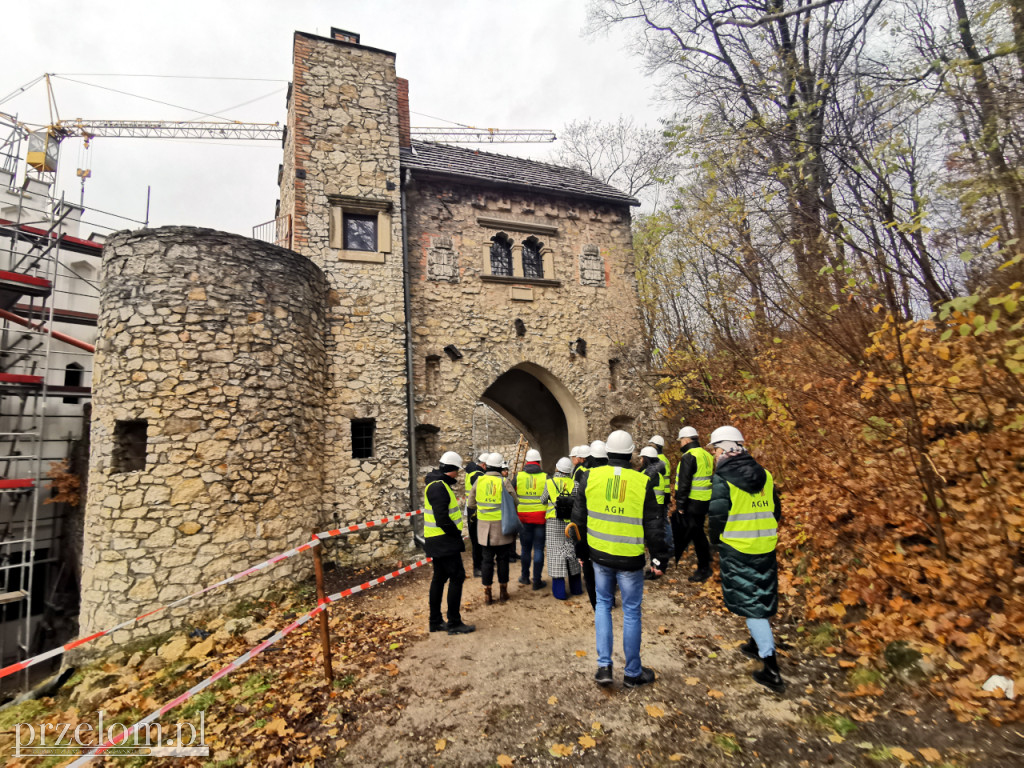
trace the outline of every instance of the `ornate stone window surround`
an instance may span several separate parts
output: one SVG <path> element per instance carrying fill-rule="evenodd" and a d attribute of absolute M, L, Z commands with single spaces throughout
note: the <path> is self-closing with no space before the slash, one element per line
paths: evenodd
<path fill-rule="evenodd" d="M 499 230 L 513 241 L 512 250 L 513 276 L 493 275 L 491 268 L 491 242 L 488 238 L 482 253 L 482 261 L 481 280 L 488 282 L 497 282 L 521 285 L 560 287 L 562 281 L 554 279 L 553 250 L 545 244 L 541 251 L 544 278 L 531 278 L 523 275 L 522 242 L 530 237 L 558 237 L 560 227 L 544 224 L 480 216 L 477 220 L 478 225 L 487 229 Z"/>
<path fill-rule="evenodd" d="M 329 230 L 329 246 L 337 251 L 339 261 L 384 263 L 386 255 L 392 251 L 392 202 L 387 200 L 350 196 L 332 195 L 327 197 L 330 207 Z M 346 250 L 343 246 L 344 240 L 344 214 L 377 215 L 377 251 Z"/>

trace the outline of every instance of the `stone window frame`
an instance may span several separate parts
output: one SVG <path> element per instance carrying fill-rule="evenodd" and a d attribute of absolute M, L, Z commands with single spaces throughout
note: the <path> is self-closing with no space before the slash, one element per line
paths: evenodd
<path fill-rule="evenodd" d="M 532 222 L 511 220 L 480 216 L 477 220 L 478 225 L 486 229 L 495 229 L 513 241 L 512 250 L 513 276 L 495 275 L 491 269 L 490 251 L 492 243 L 492 239 L 487 239 L 483 249 L 481 279 L 485 281 L 509 283 L 520 285 L 530 285 L 560 287 L 562 282 L 554 277 L 554 249 L 542 243 L 541 251 L 542 267 L 545 277 L 541 278 L 526 277 L 523 273 L 522 244 L 515 241 L 511 234 L 522 235 L 524 241 L 533 235 L 539 242 L 541 237 L 558 237 L 560 230 L 557 226 Z"/>
<path fill-rule="evenodd" d="M 392 202 L 388 200 L 347 196 L 327 196 L 330 207 L 329 226 L 329 246 L 336 250 L 338 259 L 342 261 L 377 263 L 385 263 L 386 255 L 392 252 Z M 346 214 L 377 215 L 377 251 L 346 250 L 343 246 L 344 242 L 344 218 Z"/>

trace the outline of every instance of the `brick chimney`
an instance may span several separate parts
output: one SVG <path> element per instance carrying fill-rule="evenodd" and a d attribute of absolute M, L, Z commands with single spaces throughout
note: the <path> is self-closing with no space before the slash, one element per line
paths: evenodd
<path fill-rule="evenodd" d="M 409 83 L 407 79 L 401 78 L 396 78 L 397 82 L 398 113 L 399 123 L 399 146 L 403 148 L 411 148 L 411 135 L 409 101 Z"/>
<path fill-rule="evenodd" d="M 331 30 L 331 38 L 335 40 L 358 45 L 360 42 L 360 34 L 332 27 Z"/>

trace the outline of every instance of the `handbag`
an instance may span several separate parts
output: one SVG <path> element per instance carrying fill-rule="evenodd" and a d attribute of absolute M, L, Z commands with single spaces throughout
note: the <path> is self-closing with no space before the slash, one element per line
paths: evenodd
<path fill-rule="evenodd" d="M 502 489 L 501 510 L 501 530 L 504 535 L 516 535 L 520 532 L 522 525 L 517 512 L 516 504 L 508 490 L 503 485 Z"/>

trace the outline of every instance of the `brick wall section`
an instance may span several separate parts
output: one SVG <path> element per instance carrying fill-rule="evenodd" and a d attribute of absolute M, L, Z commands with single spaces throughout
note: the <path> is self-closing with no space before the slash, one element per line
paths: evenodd
<path fill-rule="evenodd" d="M 411 142 L 410 111 L 409 104 L 409 80 L 402 78 L 397 78 L 398 96 L 399 124 L 399 143 L 402 148 L 411 148 Z"/>
<path fill-rule="evenodd" d="M 324 336 L 327 283 L 319 269 L 292 251 L 235 235 L 184 226 L 118 233 L 105 245 L 102 265 L 97 349 L 94 361 L 91 453 L 83 561 L 81 625 L 85 635 L 123 621 L 215 582 L 306 540 L 318 518 L 324 461 L 324 395 L 327 366 Z M 297 558 L 275 566 L 272 576 L 253 576 L 228 589 L 217 590 L 147 621 L 137 633 L 146 636 L 181 626 L 181 618 L 270 589 L 294 573 L 309 574 L 309 561 Z M 145 469 L 125 471 L 118 465 L 115 438 L 117 421 L 147 420 Z M 123 629 L 112 637 L 116 644 L 130 639 L 132 632 Z"/>

